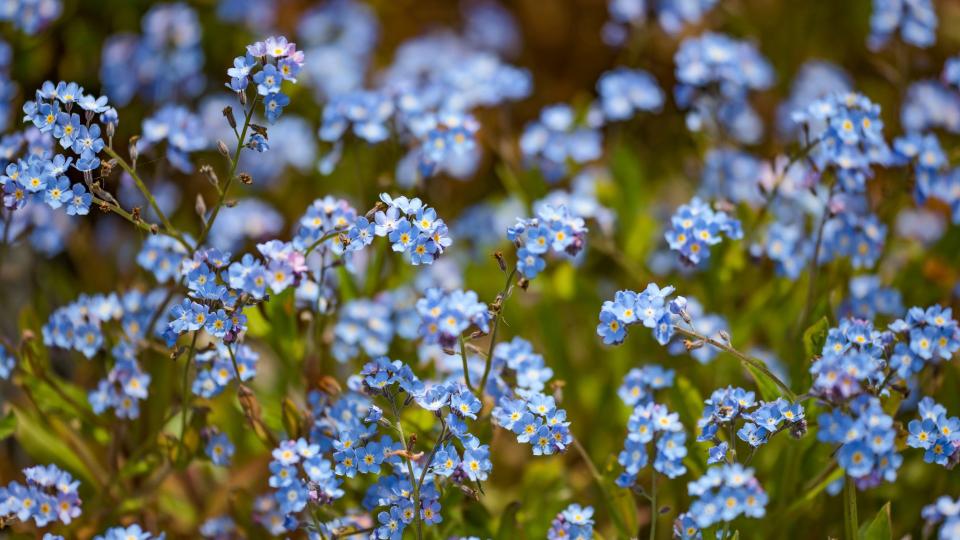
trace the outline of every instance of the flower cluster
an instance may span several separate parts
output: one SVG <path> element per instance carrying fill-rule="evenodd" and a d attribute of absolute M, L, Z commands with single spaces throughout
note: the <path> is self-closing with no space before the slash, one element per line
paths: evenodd
<path fill-rule="evenodd" d="M 555 254 L 570 258 L 576 257 L 586 245 L 586 235 L 588 231 L 582 218 L 575 215 L 565 206 L 542 205 L 538 208 L 536 217 L 526 219 L 518 218 L 516 224 L 507 229 L 507 238 L 518 246 L 517 255 L 517 270 L 527 279 L 532 279 L 545 268 L 544 256 L 551 251 Z"/>
<path fill-rule="evenodd" d="M 276 36 L 247 46 L 247 52 L 245 56 L 235 58 L 233 67 L 226 71 L 231 80 L 225 86 L 238 93 L 245 92 L 251 81 L 256 85 L 258 99 L 262 99 L 265 110 L 265 115 L 269 123 L 275 123 L 289 103 L 289 97 L 281 92 L 283 81 L 297 83 L 296 77 L 304 63 L 304 52 L 296 50 L 296 44 L 288 41 L 284 36 Z"/>
<path fill-rule="evenodd" d="M 940 540 L 949 540 L 960 537 L 960 499 L 954 500 L 947 496 L 942 496 L 937 499 L 935 503 L 925 506 L 922 510 L 922 516 L 928 528 L 939 527 L 937 537 Z"/>
<path fill-rule="evenodd" d="M 573 441 L 566 410 L 559 408 L 554 397 L 542 393 L 553 374 L 553 370 L 547 366 L 542 355 L 535 352 L 531 343 L 518 336 L 509 342 L 498 343 L 494 349 L 486 392 L 495 398 L 496 404 L 491 414 L 494 424 L 515 433 L 518 443 L 531 444 L 533 455 L 549 455 L 564 451 Z"/>
<path fill-rule="evenodd" d="M 550 455 L 564 451 L 573 440 L 569 430 L 570 423 L 566 420 L 566 411 L 557 407 L 555 399 L 540 392 L 519 390 L 517 399 L 502 397 L 492 413 L 494 422 L 502 428 L 512 431 L 516 435 L 518 443 L 531 444 L 533 455 Z"/>
<path fill-rule="evenodd" d="M 895 441 L 897 433 L 891 417 L 882 410 L 880 401 L 875 397 L 865 394 L 854 398 L 850 403 L 849 413 L 837 410 L 822 414 L 818 418 L 818 441 L 840 445 L 837 455 L 837 462 L 847 475 L 855 479 L 859 488 L 864 489 L 878 485 L 883 481 L 894 482 L 903 459 L 896 451 Z"/>
<path fill-rule="evenodd" d="M 852 83 L 849 74 L 836 64 L 821 60 L 807 60 L 800 68 L 794 77 L 791 87 L 790 96 L 778 106 L 777 117 L 778 130 L 785 136 L 798 136 L 797 127 L 791 118 L 792 113 L 797 110 L 804 109 L 811 103 L 817 100 L 836 93 L 852 91 Z"/>
<path fill-rule="evenodd" d="M 479 301 L 476 292 L 470 291 L 456 290 L 449 292 L 436 288 L 425 290 L 424 297 L 417 300 L 416 309 L 420 317 L 419 333 L 426 344 L 438 343 L 443 347 L 452 349 L 465 331 L 473 325 L 483 333 L 489 332 L 490 313 L 487 305 Z"/>
<path fill-rule="evenodd" d="M 951 308 L 944 308 L 938 305 L 925 308 L 913 307 L 908 310 L 907 315 L 904 319 L 899 319 L 890 324 L 889 329 L 898 334 L 905 334 L 906 341 L 899 343 L 895 353 L 904 352 L 907 347 L 919 364 L 928 363 L 937 363 L 951 359 L 960 348 L 960 327 L 953 317 Z M 914 371 L 920 371 L 918 366 Z"/>
<path fill-rule="evenodd" d="M 946 408 L 939 404 L 929 397 L 925 397 L 918 403 L 918 408 L 920 419 L 910 421 L 908 425 L 909 433 L 907 440 L 908 446 L 925 450 L 924 461 L 928 463 L 935 463 L 952 469 L 960 459 L 960 418 L 947 416 Z"/>
<path fill-rule="evenodd" d="M 274 500 L 281 514 L 285 516 L 301 512 L 312 499 L 320 504 L 327 504 L 343 495 L 343 491 L 339 487 L 341 481 L 335 477 L 332 463 L 321 454 L 319 445 L 311 443 L 301 438 L 296 440 L 283 440 L 273 452 L 269 468 L 271 474 L 268 485 L 275 490 Z M 351 444 L 356 441 L 347 438 Z M 382 456 L 377 456 L 382 461 Z"/>
<path fill-rule="evenodd" d="M 217 342 L 215 346 L 196 353 L 195 357 L 197 372 L 191 387 L 194 394 L 206 399 L 214 397 L 222 393 L 238 376 L 240 382 L 246 382 L 254 378 L 256 374 L 256 366 L 259 356 L 252 348 L 243 344 L 226 344 Z M 214 314 L 213 318 L 224 321 Z"/>
<path fill-rule="evenodd" d="M 644 70 L 634 70 L 620 67 L 604 73 L 599 78 L 596 85 L 600 100 L 600 106 L 607 121 L 621 121 L 628 120 L 641 111 L 659 111 L 664 102 L 663 92 L 659 87 L 655 78 Z"/>
<path fill-rule="evenodd" d="M 204 538 L 212 540 L 229 540 L 237 535 L 237 526 L 235 521 L 227 515 L 210 518 L 203 522 L 198 531 Z"/>
<path fill-rule="evenodd" d="M 146 399 L 151 377 L 138 366 L 137 355 L 145 341 L 157 335 L 160 322 L 155 321 L 158 310 L 162 309 L 164 290 L 158 289 L 145 294 L 135 289 L 120 296 L 114 293 L 109 295 L 80 296 L 75 302 L 54 311 L 42 329 L 45 346 L 76 350 L 89 359 L 101 351 L 109 333 L 119 324 L 118 335 L 109 340 L 114 343 L 110 351 L 115 361 L 106 378 L 100 381 L 96 390 L 91 392 L 88 397 L 95 412 L 99 414 L 112 407 L 120 418 L 137 418 L 139 414 L 138 402 Z M 150 329 L 151 321 L 156 324 Z"/>
<path fill-rule="evenodd" d="M 376 486 L 371 488 L 375 502 L 368 506 L 388 507 L 377 515 L 379 525 L 377 535 L 381 538 L 400 538 L 403 530 L 418 516 L 428 525 L 441 521 L 439 495 L 436 485 L 442 479 L 461 486 L 468 481 L 479 482 L 487 479 L 492 468 L 489 456 L 489 446 L 480 444 L 479 439 L 468 431 L 466 419 L 476 419 L 481 407 L 480 401 L 460 383 L 436 384 L 428 387 L 418 380 L 409 367 L 398 361 L 391 362 L 384 357 L 364 366 L 360 373 L 365 391 L 372 396 L 383 396 L 393 404 L 400 393 L 406 393 L 420 407 L 435 414 L 441 421 L 441 432 L 426 460 L 420 461 L 420 455 L 412 456 L 407 452 L 403 457 L 407 462 L 409 477 L 382 477 Z M 346 455 L 336 454 L 338 474 L 349 470 L 342 458 L 351 456 L 348 451 Z M 415 507 L 416 500 L 410 496 L 410 483 L 418 483 L 419 508 Z M 356 455 L 357 462 L 367 462 L 366 456 Z M 394 486 L 398 481 L 409 487 L 398 489 Z M 399 426 L 400 420 L 398 411 L 395 420 Z M 455 441 L 462 447 L 459 453 Z"/>
<path fill-rule="evenodd" d="M 24 122 L 30 122 L 42 133 L 51 133 L 62 148 L 71 150 L 77 156 L 76 163 L 71 157 L 56 156 L 50 161 L 30 171 L 21 171 L 21 184 L 32 193 L 54 186 L 60 187 L 61 204 L 71 199 L 67 197 L 69 184 L 63 186 L 63 175 L 71 164 L 79 171 L 88 172 L 100 166 L 99 154 L 105 146 L 100 124 L 93 121 L 99 113 L 99 121 L 105 126 L 105 134 L 109 140 L 118 121 L 116 110 L 108 106 L 107 98 L 84 93 L 84 89 L 76 83 L 46 81 L 35 95 L 35 100 L 27 101 L 23 106 Z M 73 110 L 76 106 L 83 111 L 83 117 Z"/>
<path fill-rule="evenodd" d="M 671 413 L 665 405 L 649 402 L 634 407 L 627 425 L 628 432 L 624 442 L 624 448 L 618 456 L 618 462 L 625 470 L 615 479 L 618 486 L 627 488 L 636 484 L 638 474 L 648 463 L 646 444 L 653 442 L 656 449 L 656 455 L 653 466 L 656 471 L 670 478 L 675 478 L 686 473 L 686 468 L 681 461 L 687 455 L 686 442 L 686 435 L 680 422 L 678 413 Z"/>
<path fill-rule="evenodd" d="M 890 334 L 875 330 L 871 321 L 856 319 L 843 319 L 838 326 L 829 330 L 821 352 L 821 356 L 814 361 L 809 370 L 813 378 L 811 393 L 832 402 L 845 401 L 864 392 L 873 385 L 879 385 L 884 377 L 882 370 L 882 359 L 885 345 L 893 338 Z"/>
<path fill-rule="evenodd" d="M 745 202 L 755 206 L 764 200 L 760 190 L 761 162 L 751 154 L 732 148 L 718 148 L 709 150 L 706 156 L 703 170 L 701 176 L 699 195 L 707 199 L 727 200 L 734 203 Z"/>
<path fill-rule="evenodd" d="M 900 112 L 900 120 L 903 128 L 907 133 L 916 132 L 924 132 L 934 129 L 943 129 L 951 133 L 957 133 L 960 129 L 960 94 L 944 82 L 932 80 L 921 80 L 912 83 L 907 90 Z"/>
<path fill-rule="evenodd" d="M 392 244 L 393 252 L 406 252 L 412 265 L 430 264 L 440 256 L 452 243 L 447 226 L 442 219 L 438 218 L 435 210 L 421 202 L 418 198 L 408 199 L 402 196 L 394 198 L 385 193 L 381 195 L 381 201 L 387 205 L 388 209 L 378 211 L 374 217 L 375 222 L 368 225 L 367 230 L 377 236 L 387 237 Z M 355 226 L 362 224 L 358 219 Z"/>
<path fill-rule="evenodd" d="M 645 290 L 639 293 L 629 290 L 617 291 L 613 301 L 605 301 L 601 308 L 597 332 L 605 344 L 620 344 L 625 339 L 628 326 L 639 323 L 653 330 L 654 337 L 662 345 L 666 345 L 673 335 L 673 317 L 678 316 L 684 302 L 679 303 L 675 299 L 668 304 L 666 299 L 675 289 L 671 286 L 661 288 L 651 282 Z"/>
<path fill-rule="evenodd" d="M 557 189 L 550 191 L 547 195 L 533 203 L 533 211 L 535 215 L 543 214 L 550 207 L 555 208 L 566 207 L 571 214 L 587 220 L 596 221 L 603 232 L 610 233 L 613 229 L 616 220 L 614 211 L 602 205 L 598 198 L 598 190 L 610 183 L 612 179 L 610 171 L 603 167 L 587 167 L 574 176 L 568 189 Z"/>
<path fill-rule="evenodd" d="M 846 211 L 838 214 L 826 222 L 823 229 L 823 239 L 819 262 L 822 263 L 842 257 L 849 258 L 854 268 L 870 268 L 874 266 L 882 253 L 887 232 L 887 228 L 875 214 L 860 214 L 850 211 Z"/>
<path fill-rule="evenodd" d="M 793 121 L 806 128 L 811 142 L 816 140 L 816 146 L 810 150 L 810 157 L 821 172 L 831 166 L 835 171 L 839 187 L 848 192 L 857 193 L 864 191 L 867 179 L 872 176 L 871 164 L 888 165 L 892 160 L 892 153 L 883 137 L 883 123 L 880 117 L 880 107 L 865 96 L 854 92 L 832 94 L 811 103 L 804 109 L 796 111 L 792 114 Z"/>
<path fill-rule="evenodd" d="M 593 528 L 594 524 L 593 515 L 594 511 L 591 506 L 582 507 L 580 504 L 571 504 L 555 517 L 547 534 L 547 540 L 589 540 L 593 538 Z"/>
<path fill-rule="evenodd" d="M 772 67 L 753 44 L 735 40 L 725 35 L 708 32 L 700 36 L 684 39 L 675 55 L 675 73 L 678 83 L 674 93 L 678 105 L 683 109 L 688 109 L 687 124 L 692 131 L 700 131 L 705 124 L 713 122 L 740 142 L 755 143 L 762 137 L 763 126 L 759 117 L 748 102 L 749 91 L 766 89 L 773 84 L 774 76 Z"/>
<path fill-rule="evenodd" d="M 126 105 L 137 95 L 151 102 L 160 103 L 172 100 L 197 97 L 203 90 L 206 82 L 203 72 L 204 56 L 201 44 L 202 31 L 196 11 L 185 3 L 165 3 L 152 6 L 142 18 L 142 35 L 123 33 L 108 37 L 101 52 L 100 79 L 108 95 L 119 105 Z"/>
<path fill-rule="evenodd" d="M 849 285 L 849 294 L 843 301 L 838 309 L 838 317 L 843 318 L 853 317 L 861 319 L 872 320 L 878 315 L 895 316 L 903 312 L 901 293 L 896 289 L 882 286 L 879 276 L 869 275 L 862 275 L 851 278 Z"/>
<path fill-rule="evenodd" d="M 919 47 L 925 48 L 935 44 L 938 19 L 934 10 L 932 0 L 873 0 L 873 9 L 870 19 L 871 32 L 868 41 L 869 48 L 876 50 L 884 46 L 895 33 L 899 32 L 904 42 Z"/>
<path fill-rule="evenodd" d="M 318 133 L 320 140 L 333 143 L 341 140 L 349 128 L 356 137 L 370 143 L 378 143 L 387 139 L 390 133 L 387 123 L 393 115 L 395 108 L 389 97 L 378 92 L 372 91 L 358 90 L 336 96 L 326 103 L 323 110 L 322 123 Z"/>
<path fill-rule="evenodd" d="M 306 254 L 319 247 L 328 245 L 335 255 L 361 250 L 372 243 L 375 237 L 385 237 L 391 242 L 393 251 L 405 253 L 412 265 L 432 264 L 452 243 L 447 226 L 434 209 L 426 205 L 418 198 L 396 197 L 384 193 L 379 197 L 386 208 L 375 212 L 372 222 L 365 216 L 358 216 L 356 211 L 345 201 L 328 197 L 314 201 L 302 218 L 293 244 Z"/>
<path fill-rule="evenodd" d="M 719 463 L 727 460 L 727 453 L 734 447 L 734 441 L 721 441 L 718 435 L 727 429 L 736 430 L 736 434 L 739 439 L 749 444 L 751 448 L 757 448 L 765 444 L 779 432 L 788 428 L 792 436 L 799 437 L 805 434 L 807 427 L 804 408 L 800 403 L 792 404 L 781 398 L 771 402 L 756 402 L 754 393 L 740 388 L 728 387 L 715 390 L 706 402 L 702 416 L 698 421 L 699 434 L 697 438 L 698 442 L 711 441 L 714 445 L 709 451 L 708 463 Z M 743 425 L 737 430 L 737 419 L 743 419 Z"/>
<path fill-rule="evenodd" d="M 914 172 L 915 183 L 914 190 L 914 195 L 918 204 L 924 204 L 929 197 L 943 198 L 945 202 L 950 203 L 950 197 L 941 189 L 941 185 L 945 183 L 946 168 L 949 163 L 937 136 L 932 133 L 925 133 L 911 132 L 894 140 L 893 151 L 898 163 L 910 165 Z"/>
<path fill-rule="evenodd" d="M 175 342 L 178 336 L 188 332 L 197 332 L 201 330 L 225 343 L 232 343 L 241 337 L 246 328 L 246 316 L 241 312 L 245 306 L 265 299 L 271 293 L 278 294 L 292 286 L 297 277 L 306 271 L 303 256 L 288 243 L 273 241 L 257 245 L 265 263 L 250 253 L 246 254 L 238 261 L 231 262 L 229 254 L 225 254 L 213 248 L 197 250 L 191 258 L 182 260 L 180 271 L 189 292 L 188 296 L 169 310 L 170 319 L 164 334 L 168 342 Z"/>
<path fill-rule="evenodd" d="M 652 11 L 661 27 L 670 34 L 678 34 L 686 24 L 693 25 L 699 23 L 706 13 L 716 4 L 718 0 L 608 0 L 608 9 L 611 19 L 604 25 L 603 32 L 604 39 L 607 44 L 613 46 L 621 45 L 626 39 L 630 26 L 639 26 L 646 22 L 648 15 L 648 11 Z"/>
<path fill-rule="evenodd" d="M 163 235 L 151 235 L 146 238 L 137 255 L 136 260 L 138 265 L 152 274 L 158 283 L 167 283 L 180 278 L 182 264 L 187 258 L 187 252 L 184 246 L 171 237 Z"/>
<path fill-rule="evenodd" d="M 541 111 L 539 119 L 527 124 L 520 139 L 520 146 L 524 159 L 528 164 L 539 167 L 546 180 L 552 182 L 558 181 L 568 174 L 568 162 L 583 164 L 599 159 L 602 154 L 602 133 L 596 129 L 598 122 L 588 118 L 587 126 L 579 126 L 575 119 L 575 113 L 569 105 L 559 104 L 546 107 Z"/>
<path fill-rule="evenodd" d="M 0 486 L 0 519 L 14 519 L 24 522 L 32 519 L 38 527 L 44 527 L 51 523 L 58 522 L 68 524 L 81 514 L 81 501 L 78 494 L 79 482 L 74 480 L 70 474 L 51 464 L 46 466 L 35 466 L 22 470 L 28 484 L 24 485 L 17 482 L 12 482 L 5 486 Z"/>
<path fill-rule="evenodd" d="M 17 28 L 30 35 L 41 32 L 60 16 L 63 8 L 62 0 L 10 0 L 0 5 L 0 21 L 10 21 Z"/>
<path fill-rule="evenodd" d="M 163 533 L 156 535 L 145 530 L 138 524 L 134 524 L 125 527 L 121 526 L 109 528 L 101 535 L 94 536 L 93 540 L 128 540 L 132 539 L 141 540 L 164 540 L 166 535 Z"/>
<path fill-rule="evenodd" d="M 713 210 L 710 206 L 695 196 L 689 203 L 679 207 L 671 219 L 672 228 L 666 232 L 664 236 L 672 250 L 679 252 L 684 261 L 695 266 L 708 259 L 710 254 L 710 246 L 718 244 L 723 240 L 723 236 L 734 240 L 742 238 L 743 234 L 739 220 L 730 216 L 726 212 Z"/>
<path fill-rule="evenodd" d="M 94 412 L 98 414 L 104 413 L 108 408 L 113 409 L 118 418 L 135 419 L 140 415 L 139 402 L 147 398 L 151 379 L 150 375 L 142 371 L 136 359 L 136 350 L 130 346 L 116 346 L 113 352 L 116 361 L 108 373 L 106 378 L 99 381 L 97 388 L 88 394 L 88 399 Z"/>
<path fill-rule="evenodd" d="M 696 497 L 688 512 L 682 515 L 692 520 L 699 528 L 704 529 L 720 522 L 730 522 L 742 515 L 753 518 L 760 518 L 764 516 L 768 497 L 754 474 L 754 470 L 735 463 L 711 467 L 700 479 L 688 483 L 688 492 L 691 497 Z"/>
<path fill-rule="evenodd" d="M 166 105 L 154 114 L 143 121 L 141 138 L 137 142 L 138 151 L 145 151 L 151 147 L 165 141 L 166 145 L 166 159 L 181 172 L 188 173 L 193 169 L 189 159 L 191 153 L 204 150 L 208 144 L 203 132 L 200 118 L 181 105 Z"/>
<path fill-rule="evenodd" d="M 640 367 L 631 369 L 627 374 L 618 390 L 618 395 L 625 404 L 632 407 L 647 405 L 653 401 L 653 391 L 672 387 L 675 375 L 674 370 L 666 369 L 654 363 Z"/>
<path fill-rule="evenodd" d="M 417 160 L 419 172 L 423 177 L 432 176 L 442 167 L 462 159 L 471 159 L 470 156 L 476 145 L 476 134 L 479 129 L 479 123 L 470 113 L 449 112 L 440 114 L 426 114 L 418 121 L 409 123 L 410 130 L 419 143 L 419 151 L 412 154 L 418 156 Z"/>
<path fill-rule="evenodd" d="M 370 299 L 359 299 L 350 301 L 341 306 L 336 324 L 333 329 L 334 335 L 332 353 L 338 361 L 345 362 L 359 355 L 361 350 L 369 357 L 376 357 L 386 354 L 395 334 L 405 339 L 417 338 L 420 318 L 416 311 L 415 301 L 411 290 L 399 289 L 392 291 L 385 291 Z"/>

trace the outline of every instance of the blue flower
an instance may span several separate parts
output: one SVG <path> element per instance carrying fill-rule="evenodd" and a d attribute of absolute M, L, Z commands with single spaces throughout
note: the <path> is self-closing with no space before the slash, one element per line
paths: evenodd
<path fill-rule="evenodd" d="M 78 183 L 73 186 L 67 201 L 66 213 L 69 215 L 87 215 L 92 201 L 92 195 L 88 193 L 83 185 Z"/>
<path fill-rule="evenodd" d="M 938 21 L 932 2 L 928 0 L 913 0 L 905 2 L 898 0 L 874 0 L 872 13 L 870 19 L 871 32 L 867 42 L 869 47 L 875 50 L 883 47 L 892 36 L 899 31 L 902 38 L 906 43 L 923 48 L 933 45 L 936 39 L 936 32 Z"/>
<path fill-rule="evenodd" d="M 601 75 L 597 83 L 597 90 L 600 96 L 602 110 L 607 120 L 614 121 L 629 120 L 639 111 L 659 111 L 664 101 L 664 95 L 653 76 L 642 70 L 633 70 L 625 68 L 617 68 Z"/>
<path fill-rule="evenodd" d="M 226 435 L 222 433 L 217 433 L 209 437 L 205 450 L 207 455 L 215 465 L 222 466 L 229 466 L 235 450 L 234 446 Z"/>

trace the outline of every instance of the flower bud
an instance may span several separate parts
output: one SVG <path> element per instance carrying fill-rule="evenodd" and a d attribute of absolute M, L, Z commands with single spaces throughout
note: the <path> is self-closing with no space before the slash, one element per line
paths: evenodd
<path fill-rule="evenodd" d="M 223 115 L 227 120 L 228 124 L 235 130 L 237 129 L 237 124 L 233 112 L 232 107 L 226 106 L 222 111 Z"/>
<path fill-rule="evenodd" d="M 195 205 L 195 210 L 197 214 L 202 220 L 206 220 L 205 215 L 206 217 L 207 207 L 201 193 L 198 193 L 196 198 Z"/>

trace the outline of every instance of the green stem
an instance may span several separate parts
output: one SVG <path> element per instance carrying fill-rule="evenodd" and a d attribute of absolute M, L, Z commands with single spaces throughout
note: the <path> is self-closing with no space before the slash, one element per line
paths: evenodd
<path fill-rule="evenodd" d="M 491 367 L 500 322 L 503 308 L 512 288 L 512 281 L 517 272 L 517 267 L 515 266 L 507 276 L 504 287 L 500 294 L 500 305 L 495 314 L 487 356 L 486 356 L 484 369 L 479 388 L 478 386 L 481 399 L 487 382 Z"/>
<path fill-rule="evenodd" d="M 185 361 L 182 380 L 181 429 L 180 443 L 182 448 L 185 449 L 185 443 L 184 439 L 186 433 L 188 405 L 190 400 L 189 393 L 189 372 L 192 359 L 194 353 L 199 331 L 195 331 Z"/>
<path fill-rule="evenodd" d="M 462 335 L 459 335 L 459 341 L 460 353 L 462 361 L 462 366 L 464 373 L 464 380 L 466 385 L 468 389 L 472 392 L 474 391 L 470 381 L 467 357 L 466 350 L 465 341 Z M 482 392 L 480 397 L 482 398 Z"/>
<path fill-rule="evenodd" d="M 582 445 L 577 438 L 573 438 L 572 447 L 577 451 L 588 468 L 592 476 L 601 492 L 614 524 L 624 539 L 632 537 L 627 528 L 614 503 L 613 497 L 604 482 L 603 477 Z"/>
<path fill-rule="evenodd" d="M 806 297 L 803 308 L 795 329 L 795 335 L 799 335 L 806 323 L 809 317 L 817 288 L 816 286 L 820 264 L 819 263 L 819 256 L 823 243 L 823 235 L 826 224 L 830 217 L 830 203 L 838 183 L 835 179 L 831 184 L 828 192 L 827 199 L 824 205 L 823 212 L 817 228 L 814 250 L 809 264 L 808 275 L 808 285 Z"/>
<path fill-rule="evenodd" d="M 231 160 L 231 166 L 223 187 L 219 194 L 219 198 L 211 213 L 210 217 L 205 223 L 196 243 L 197 250 L 202 246 L 212 227 L 219 213 L 225 202 L 228 191 L 237 170 L 240 154 L 244 146 L 244 141 L 251 122 L 258 98 L 256 95 L 246 112 L 243 126 L 238 138 L 236 147 Z"/>
<path fill-rule="evenodd" d="M 92 199 L 92 203 L 96 204 L 100 208 L 105 208 L 123 218 L 137 227 L 149 233 L 153 233 L 155 225 L 153 225 L 141 219 L 134 218 L 132 214 L 115 205 L 97 197 L 93 196 Z"/>
<path fill-rule="evenodd" d="M 414 500 L 415 520 L 418 540 L 422 540 L 422 530 L 420 500 L 420 487 L 416 478 L 412 463 L 412 453 L 403 429 L 399 410 L 397 406 L 395 398 L 390 399 L 392 406 L 397 428 L 405 450 L 407 454 L 405 458 L 408 473 L 413 492 Z"/>
<path fill-rule="evenodd" d="M 846 475 L 845 479 L 843 499 L 844 499 L 844 512 L 845 536 L 847 540 L 858 540 L 858 530 L 859 526 L 857 513 L 856 486 L 852 477 Z"/>
<path fill-rule="evenodd" d="M 304 252 L 304 257 L 308 256 L 311 252 L 321 245 L 324 242 L 334 237 L 347 229 L 345 228 L 343 229 L 335 229 L 327 233 L 322 236 L 308 247 Z"/>
<path fill-rule="evenodd" d="M 657 500 L 657 483 L 656 472 L 654 472 L 652 476 L 650 500 L 651 504 L 650 533 L 649 538 L 652 540 L 656 540 L 656 529 L 658 513 Z"/>
<path fill-rule="evenodd" d="M 730 345 L 719 340 L 706 336 L 695 331 L 675 324 L 674 329 L 677 333 L 682 334 L 695 340 L 701 340 L 706 343 L 735 356 L 742 362 L 756 369 L 777 386 L 790 401 L 796 401 L 796 394 L 780 379 L 771 371 L 763 361 L 747 355 L 739 351 Z"/>
<path fill-rule="evenodd" d="M 141 193 L 147 200 L 151 207 L 160 219 L 165 229 L 166 233 L 178 240 L 186 249 L 192 251 L 192 248 L 179 231 L 174 227 L 160 207 L 155 198 L 132 166 L 117 154 L 111 147 L 108 146 L 103 149 L 110 156 L 117 161 L 120 166 L 132 177 Z"/>

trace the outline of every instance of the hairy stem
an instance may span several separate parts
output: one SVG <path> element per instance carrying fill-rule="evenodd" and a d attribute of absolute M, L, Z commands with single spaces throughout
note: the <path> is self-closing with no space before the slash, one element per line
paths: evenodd
<path fill-rule="evenodd" d="M 117 154 L 115 150 L 108 146 L 103 149 L 110 156 L 117 161 L 121 168 L 129 174 L 133 179 L 138 189 L 148 202 L 163 224 L 166 233 L 174 238 L 179 242 L 187 249 L 192 251 L 192 247 L 178 230 L 174 228 L 172 224 L 160 207 L 155 198 L 133 167 Z M 136 223 L 129 217 L 129 221 Z"/>
<path fill-rule="evenodd" d="M 796 394 L 789 388 L 790 387 L 775 375 L 762 360 L 747 355 L 739 351 L 730 345 L 719 340 L 706 336 L 695 331 L 675 324 L 674 330 L 679 333 L 696 340 L 701 340 L 706 343 L 731 354 L 738 358 L 741 362 L 750 366 L 756 369 L 777 386 L 782 392 L 785 397 L 792 401 L 796 401 Z"/>
<path fill-rule="evenodd" d="M 237 170 L 240 155 L 244 147 L 244 140 L 248 131 L 257 102 L 259 96 L 255 96 L 249 108 L 246 112 L 243 126 L 238 136 L 236 148 L 231 159 L 231 166 L 223 187 L 219 194 L 219 198 L 217 203 L 214 207 L 209 218 L 205 223 L 196 243 L 196 249 L 200 248 L 208 235 L 219 213 L 225 202 L 228 191 Z"/>
<path fill-rule="evenodd" d="M 485 361 L 484 369 L 479 388 L 481 399 L 488 379 L 492 362 L 500 322 L 504 305 L 512 289 L 512 282 L 517 272 L 517 267 L 515 266 L 507 276 L 504 287 L 499 295 L 500 305 L 495 314 L 488 351 Z"/>

